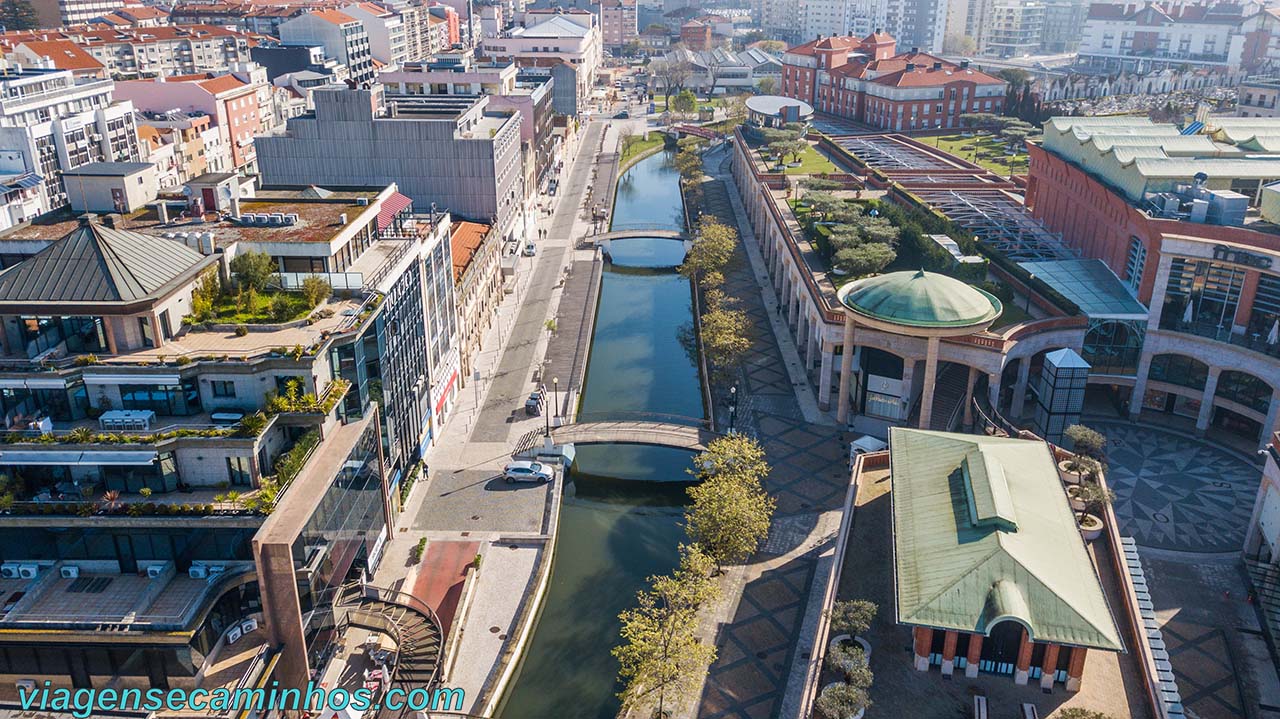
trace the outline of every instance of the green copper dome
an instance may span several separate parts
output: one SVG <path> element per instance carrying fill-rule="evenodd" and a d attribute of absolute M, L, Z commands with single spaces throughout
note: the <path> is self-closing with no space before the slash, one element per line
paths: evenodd
<path fill-rule="evenodd" d="M 896 272 L 855 281 L 842 288 L 839 295 L 844 305 L 853 312 L 871 319 L 904 326 L 931 328 L 967 327 L 989 323 L 1000 316 L 1002 309 L 1000 301 L 988 293 L 945 275 L 920 270 Z"/>

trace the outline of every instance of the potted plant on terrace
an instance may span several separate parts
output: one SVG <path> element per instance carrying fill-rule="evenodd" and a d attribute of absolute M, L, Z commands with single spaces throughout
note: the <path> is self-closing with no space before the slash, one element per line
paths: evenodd
<path fill-rule="evenodd" d="M 818 714 L 827 719 L 862 719 L 866 709 L 870 706 L 869 691 L 873 678 L 865 655 L 860 647 L 855 646 L 848 650 L 828 655 L 828 667 L 843 674 L 844 680 L 825 685 L 816 701 L 816 707 Z"/>
<path fill-rule="evenodd" d="M 860 635 L 868 630 L 878 610 L 876 603 L 863 600 L 836 601 L 828 612 L 828 617 L 833 635 L 830 642 L 829 654 L 841 649 L 848 651 L 855 644 L 860 646 L 868 660 L 872 650 L 869 642 Z"/>
<path fill-rule="evenodd" d="M 1083 538 L 1087 541 L 1091 541 L 1100 536 L 1104 525 L 1100 517 L 1106 506 L 1114 500 L 1114 493 L 1095 481 L 1086 481 L 1074 488 L 1077 500 L 1083 505 L 1082 510 L 1077 513 L 1077 519 Z"/>

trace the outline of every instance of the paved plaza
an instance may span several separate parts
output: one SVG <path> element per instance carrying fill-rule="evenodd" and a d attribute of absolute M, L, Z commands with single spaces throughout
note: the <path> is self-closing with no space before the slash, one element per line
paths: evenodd
<path fill-rule="evenodd" d="M 1118 497 L 1113 505 L 1125 533 L 1135 538 L 1140 546 L 1191 552 L 1239 552 L 1260 481 L 1260 468 L 1236 453 L 1169 429 L 1128 423 L 1089 421 L 1085 422 L 1108 437 L 1107 457 L 1109 468 L 1107 477 Z"/>

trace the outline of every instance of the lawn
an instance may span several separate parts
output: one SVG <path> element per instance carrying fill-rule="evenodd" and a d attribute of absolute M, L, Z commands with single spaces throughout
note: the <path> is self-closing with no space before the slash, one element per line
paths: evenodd
<path fill-rule="evenodd" d="M 252 311 L 239 307 L 236 295 L 226 295 L 221 297 L 215 302 L 213 322 L 223 324 L 262 324 L 288 322 L 305 317 L 311 310 L 299 292 L 266 291 L 257 294 Z M 276 297 L 282 297 L 288 312 L 282 313 L 282 317 L 273 316 L 272 309 Z"/>
<path fill-rule="evenodd" d="M 621 165 L 627 163 L 630 159 L 657 147 L 664 145 L 665 139 L 662 133 L 654 132 L 642 135 L 634 135 L 624 139 L 624 146 L 620 161 Z"/>
<path fill-rule="evenodd" d="M 1028 157 L 1027 153 L 1019 153 L 1013 156 L 1006 155 L 1006 143 L 996 136 L 985 133 L 979 133 L 972 136 L 950 135 L 920 138 L 924 142 L 962 159 L 974 162 L 996 174 L 1007 176 L 1010 172 L 1009 161 L 1012 156 L 1014 172 L 1026 172 Z"/>
<path fill-rule="evenodd" d="M 839 168 L 811 145 L 801 155 L 801 164 L 796 167 L 785 166 L 785 175 L 811 175 L 835 173 L 840 172 Z M 763 152 L 760 154 L 761 160 L 769 164 L 764 158 Z M 769 166 L 770 171 L 774 168 Z"/>

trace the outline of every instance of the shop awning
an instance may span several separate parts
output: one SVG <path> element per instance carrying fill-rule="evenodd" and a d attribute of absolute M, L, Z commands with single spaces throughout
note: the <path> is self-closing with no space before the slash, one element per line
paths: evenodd
<path fill-rule="evenodd" d="M 61 378 L 0 378 L 0 388 L 13 389 L 17 388 L 40 389 L 66 389 L 66 384 L 65 379 Z"/>
<path fill-rule="evenodd" d="M 122 374 L 118 375 L 112 374 L 85 374 L 84 379 L 85 383 L 90 384 L 108 385 L 133 384 L 174 385 L 180 384 L 181 380 L 179 375 L 164 375 Z"/>
<path fill-rule="evenodd" d="M 380 207 L 377 219 L 377 227 L 378 231 L 382 231 L 391 225 L 395 216 L 412 205 L 412 200 L 408 197 L 398 192 L 396 192 L 386 199 Z"/>
<path fill-rule="evenodd" d="M 0 465 L 76 465 L 81 464 L 111 466 L 133 466 L 148 465 L 155 461 L 157 454 L 153 451 L 53 451 L 5 450 L 0 452 Z"/>

